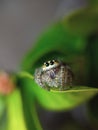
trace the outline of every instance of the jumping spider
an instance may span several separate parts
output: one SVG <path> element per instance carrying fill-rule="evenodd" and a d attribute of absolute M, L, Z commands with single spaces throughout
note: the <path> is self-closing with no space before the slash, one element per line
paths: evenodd
<path fill-rule="evenodd" d="M 48 90 L 52 89 L 63 90 L 69 89 L 72 85 L 73 76 L 73 72 L 72 72 L 70 67 L 65 63 L 60 61 L 55 60 L 51 60 L 46 62 L 45 62 L 42 67 L 39 68 L 35 70 L 35 82 L 43 88 Z"/>

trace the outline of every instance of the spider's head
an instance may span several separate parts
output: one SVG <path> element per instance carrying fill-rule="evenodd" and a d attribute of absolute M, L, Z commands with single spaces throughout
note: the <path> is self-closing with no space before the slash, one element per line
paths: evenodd
<path fill-rule="evenodd" d="M 43 71 L 46 71 L 59 66 L 60 65 L 59 61 L 54 60 L 50 60 L 50 61 L 45 62 L 43 66 L 42 67 Z"/>

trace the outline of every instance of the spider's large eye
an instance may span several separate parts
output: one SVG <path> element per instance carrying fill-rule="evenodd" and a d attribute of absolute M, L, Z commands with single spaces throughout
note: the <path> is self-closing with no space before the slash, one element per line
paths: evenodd
<path fill-rule="evenodd" d="M 47 63 L 46 61 L 45 66 L 48 67 L 49 65 L 48 61 Z"/>
<path fill-rule="evenodd" d="M 50 65 L 53 65 L 54 63 L 54 61 L 52 59 L 50 62 Z"/>

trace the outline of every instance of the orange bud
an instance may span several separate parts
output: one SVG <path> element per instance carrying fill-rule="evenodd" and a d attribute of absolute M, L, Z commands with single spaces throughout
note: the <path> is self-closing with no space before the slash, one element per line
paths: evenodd
<path fill-rule="evenodd" d="M 0 94 L 6 95 L 9 94 L 14 90 L 15 86 L 9 74 L 5 72 L 1 72 L 0 75 Z"/>

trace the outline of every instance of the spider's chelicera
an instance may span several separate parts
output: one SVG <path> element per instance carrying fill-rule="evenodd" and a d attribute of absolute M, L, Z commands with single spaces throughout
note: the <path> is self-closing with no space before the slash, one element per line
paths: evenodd
<path fill-rule="evenodd" d="M 64 90 L 69 89 L 72 85 L 73 76 L 73 72 L 72 72 L 70 67 L 65 63 L 60 61 L 55 60 L 51 60 L 46 62 L 45 62 L 42 67 L 36 69 L 35 72 L 35 82 L 42 87 L 48 90 L 53 89 Z"/>

